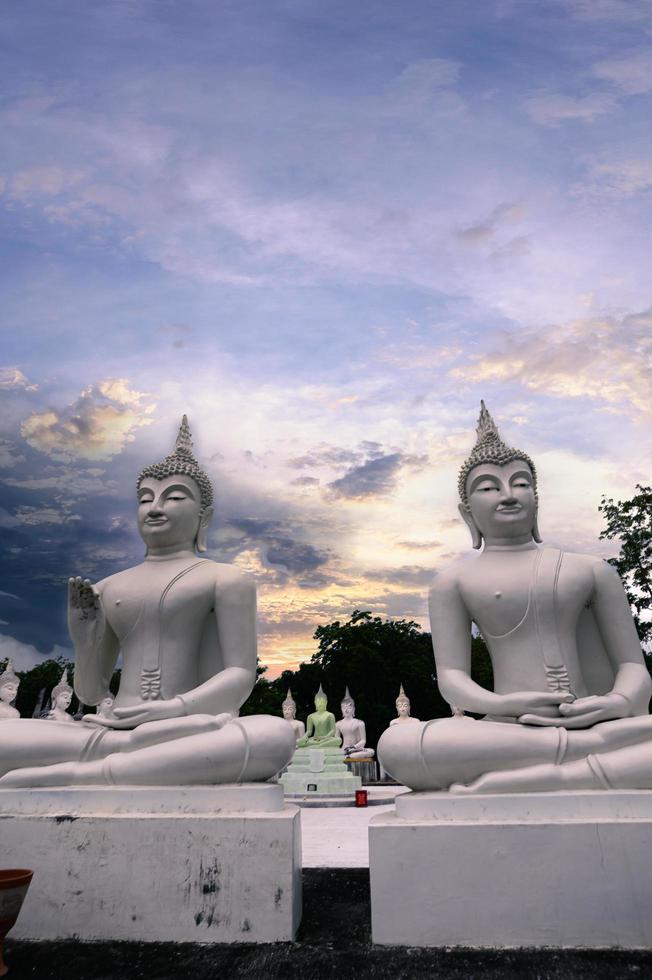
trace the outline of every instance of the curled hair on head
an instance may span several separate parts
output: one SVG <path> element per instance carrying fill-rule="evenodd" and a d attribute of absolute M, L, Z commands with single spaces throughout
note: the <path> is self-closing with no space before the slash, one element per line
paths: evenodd
<path fill-rule="evenodd" d="M 137 481 L 137 490 L 141 485 L 143 480 L 148 477 L 161 480 L 174 475 L 187 476 L 192 478 L 199 488 L 201 508 L 202 513 L 213 504 L 213 491 L 211 483 L 207 475 L 201 468 L 193 453 L 193 446 L 187 418 L 184 413 L 176 441 L 174 450 L 160 462 L 145 467 L 141 472 Z"/>
<path fill-rule="evenodd" d="M 469 503 L 466 488 L 466 481 L 471 470 L 477 466 L 486 463 L 502 466 L 515 460 L 520 460 L 528 465 L 532 473 L 535 498 L 538 502 L 536 469 L 532 460 L 527 454 L 520 450 L 507 446 L 501 438 L 496 425 L 485 405 L 481 400 L 481 408 L 477 428 L 477 441 L 471 453 L 460 469 L 458 480 L 458 491 L 463 507 L 468 511 Z"/>

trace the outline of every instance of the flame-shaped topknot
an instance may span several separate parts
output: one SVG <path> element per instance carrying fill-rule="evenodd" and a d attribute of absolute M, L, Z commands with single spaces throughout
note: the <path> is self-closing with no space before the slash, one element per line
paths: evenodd
<path fill-rule="evenodd" d="M 536 498 L 537 492 L 537 479 L 536 470 L 533 462 L 527 454 L 520 450 L 507 446 L 502 439 L 493 418 L 482 400 L 477 427 L 477 440 L 472 452 L 462 465 L 458 479 L 458 492 L 463 505 L 468 508 L 468 497 L 466 491 L 466 483 L 468 475 L 473 468 L 483 463 L 489 463 L 502 466 L 516 459 L 524 461 L 531 468 L 533 479 L 533 486 Z"/>
<path fill-rule="evenodd" d="M 288 705 L 296 707 L 296 703 L 293 698 L 292 693 L 290 688 L 288 688 L 287 695 L 282 703 L 282 707 Z"/>
<path fill-rule="evenodd" d="M 201 468 L 194 455 L 191 433 L 189 427 L 187 417 L 184 413 L 173 451 L 160 462 L 145 467 L 138 477 L 137 488 L 147 476 L 159 480 L 174 475 L 185 475 L 191 477 L 199 486 L 202 511 L 213 504 L 213 491 L 211 483 L 207 475 Z"/>
<path fill-rule="evenodd" d="M 172 455 L 179 455 L 186 456 L 194 460 L 193 446 L 191 434 L 188 423 L 187 415 L 184 413 L 177 437 L 174 451 Z"/>

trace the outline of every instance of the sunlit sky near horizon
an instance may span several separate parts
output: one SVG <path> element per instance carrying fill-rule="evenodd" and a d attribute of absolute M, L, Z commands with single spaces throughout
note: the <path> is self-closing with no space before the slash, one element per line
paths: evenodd
<path fill-rule="evenodd" d="M 2 349 L 0 359 L 0 653 L 23 669 L 54 653 L 70 654 L 65 622 L 65 580 L 70 573 L 98 579 L 143 557 L 134 522 L 135 480 L 141 467 L 170 452 L 182 413 L 188 414 L 198 457 L 214 480 L 217 503 L 209 555 L 253 571 L 259 586 L 259 652 L 272 677 L 312 655 L 314 627 L 362 608 L 383 616 L 414 618 L 427 629 L 426 594 L 435 571 L 469 548 L 468 533 L 457 516 L 456 473 L 473 442 L 480 397 L 485 399 L 506 441 L 527 451 L 538 465 L 544 542 L 607 556 L 616 546 L 601 541 L 600 495 L 626 497 L 650 476 L 652 110 L 652 0 L 401 0 L 101 0 L 13 0 L 0 11 L 1 66 Z"/>

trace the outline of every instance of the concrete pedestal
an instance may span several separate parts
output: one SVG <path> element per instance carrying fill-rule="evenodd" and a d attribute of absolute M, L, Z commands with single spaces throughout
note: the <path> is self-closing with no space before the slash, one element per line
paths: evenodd
<path fill-rule="evenodd" d="M 361 786 L 360 777 L 350 772 L 344 761 L 344 754 L 342 748 L 330 747 L 323 749 L 309 747 L 297 749 L 290 765 L 280 779 L 286 795 L 302 795 L 313 794 L 320 796 L 354 794 Z"/>
<path fill-rule="evenodd" d="M 407 793 L 397 798 L 395 811 L 373 817 L 369 827 L 372 934 L 375 943 L 413 946 L 454 947 L 652 948 L 652 791 L 610 791 L 457 797 L 444 793 Z"/>
<path fill-rule="evenodd" d="M 270 783 L 211 787 L 75 788 L 56 789 L 0 790 L 0 850 L 3 866 L 33 868 L 34 879 L 12 936 L 16 939 L 47 940 L 59 939 L 168 941 L 205 943 L 244 942 L 270 942 L 294 939 L 301 917 L 301 845 L 299 808 L 284 804 L 282 787 Z"/>

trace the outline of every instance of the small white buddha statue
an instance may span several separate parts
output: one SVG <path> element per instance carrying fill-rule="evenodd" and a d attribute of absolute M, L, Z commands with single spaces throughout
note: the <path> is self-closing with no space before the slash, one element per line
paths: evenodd
<path fill-rule="evenodd" d="M 340 735 L 345 756 L 350 759 L 374 758 L 374 750 L 366 746 L 366 730 L 364 721 L 355 717 L 355 703 L 347 686 L 341 704 L 342 718 L 336 722 L 336 731 Z"/>
<path fill-rule="evenodd" d="M 64 671 L 61 680 L 53 689 L 51 695 L 52 706 L 46 717 L 47 721 L 54 721 L 62 723 L 74 723 L 75 719 L 71 715 L 68 710 L 70 707 L 73 695 L 73 690 L 68 682 Z"/>
<path fill-rule="evenodd" d="M 96 707 L 96 713 L 97 715 L 104 718 L 108 718 L 112 716 L 112 711 L 115 697 L 109 690 Z"/>
<path fill-rule="evenodd" d="M 292 696 L 292 691 L 288 688 L 286 699 L 282 703 L 282 711 L 283 717 L 292 727 L 295 737 L 296 742 L 305 735 L 305 727 L 304 723 L 296 718 L 296 704 Z"/>
<path fill-rule="evenodd" d="M 0 676 L 0 721 L 11 719 L 20 719 L 20 713 L 12 704 L 17 695 L 20 681 L 13 669 L 13 664 L 11 660 L 8 660 L 4 671 Z"/>
<path fill-rule="evenodd" d="M 420 720 L 410 715 L 410 701 L 404 690 L 402 683 L 395 703 L 397 712 L 397 717 L 390 720 L 390 727 L 397 724 L 412 723 L 417 722 Z"/>

